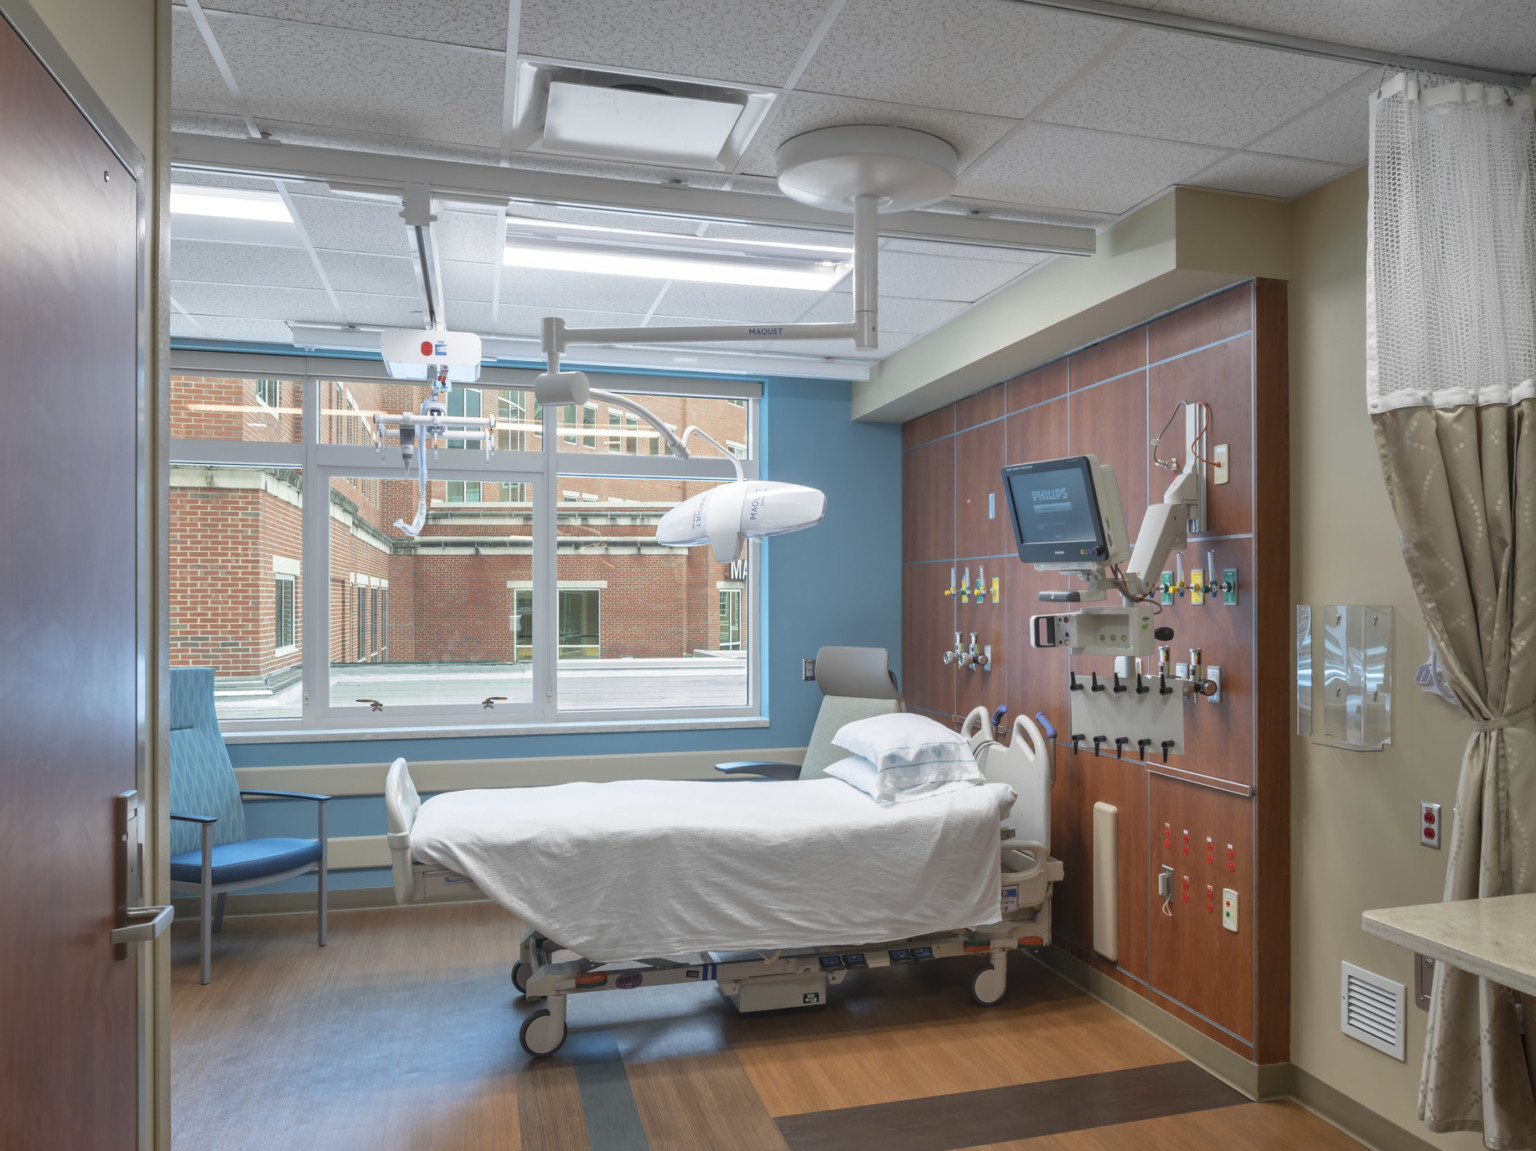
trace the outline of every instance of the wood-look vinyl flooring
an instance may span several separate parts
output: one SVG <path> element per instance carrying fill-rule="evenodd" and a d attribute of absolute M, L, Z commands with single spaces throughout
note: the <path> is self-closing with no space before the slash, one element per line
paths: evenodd
<path fill-rule="evenodd" d="M 1023 956 L 1012 958 L 1009 999 L 988 1010 L 973 1005 L 966 990 L 973 963 L 964 959 L 851 973 L 822 1009 L 741 1018 L 710 984 L 643 988 L 572 997 L 567 1044 L 552 1059 L 530 1060 L 516 1041 L 525 1008 L 509 982 L 519 925 L 493 904 L 334 913 L 328 948 L 314 947 L 312 916 L 230 919 L 215 940 L 212 985 L 198 985 L 196 924 L 173 926 L 172 1129 L 175 1151 L 664 1151 L 871 1151 L 897 1143 L 914 1151 L 1117 1151 L 1202 1146 L 1232 1151 L 1342 1150 L 1361 1146 L 1295 1104 L 1249 1104 L 1142 1030 Z"/>

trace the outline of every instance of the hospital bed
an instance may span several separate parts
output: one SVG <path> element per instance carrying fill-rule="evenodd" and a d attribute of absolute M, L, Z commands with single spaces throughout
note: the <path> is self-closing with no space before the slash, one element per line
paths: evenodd
<path fill-rule="evenodd" d="M 452 897 L 478 887 L 526 924 L 511 982 L 538 1008 L 525 1019 L 518 1038 L 530 1056 L 550 1056 L 564 1043 L 570 995 L 657 985 L 713 982 L 741 1013 L 820 1005 L 850 971 L 970 955 L 983 960 L 971 978 L 972 999 L 986 1007 L 1005 997 L 1007 952 L 1050 943 L 1052 885 L 1063 877 L 1062 863 L 1048 855 L 1053 748 L 1027 717 L 1017 717 L 1007 746 L 996 742 L 985 709 L 977 708 L 962 725 L 988 783 L 911 803 L 881 805 L 832 778 L 727 785 L 704 781 L 636 781 L 445 793 L 422 801 L 403 757 L 390 765 L 385 791 L 395 894 L 400 904 Z M 945 907 L 947 893 L 973 890 L 983 894 Z"/>

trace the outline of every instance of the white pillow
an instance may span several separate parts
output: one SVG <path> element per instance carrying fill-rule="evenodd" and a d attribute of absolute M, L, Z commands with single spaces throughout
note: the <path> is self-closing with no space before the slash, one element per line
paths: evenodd
<path fill-rule="evenodd" d="M 932 768 L 931 779 L 982 778 L 967 740 L 953 730 L 927 717 L 906 712 L 879 715 L 846 724 L 833 735 L 832 744 L 871 761 L 880 772 L 921 766 Z"/>
<path fill-rule="evenodd" d="M 886 805 L 924 799 L 951 791 L 978 785 L 982 782 L 979 778 L 920 782 L 909 786 L 901 786 L 902 777 L 909 769 L 898 769 L 882 772 L 870 761 L 860 756 L 849 756 L 823 769 L 826 775 L 839 779 L 868 795 L 878 803 Z"/>

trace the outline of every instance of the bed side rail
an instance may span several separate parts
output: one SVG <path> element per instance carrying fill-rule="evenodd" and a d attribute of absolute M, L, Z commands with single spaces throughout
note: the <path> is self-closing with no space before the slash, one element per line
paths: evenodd
<path fill-rule="evenodd" d="M 402 756 L 395 759 L 388 770 L 385 786 L 385 799 L 389 828 L 387 840 L 391 855 L 392 878 L 397 903 L 408 903 L 418 898 L 417 886 L 412 866 L 411 847 L 411 830 L 422 802 L 410 776 L 407 762 Z"/>

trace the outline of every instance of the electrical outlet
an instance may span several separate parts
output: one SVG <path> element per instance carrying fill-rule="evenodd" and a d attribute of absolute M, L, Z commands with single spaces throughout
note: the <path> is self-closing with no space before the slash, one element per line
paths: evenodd
<path fill-rule="evenodd" d="M 802 681 L 811 681 L 815 680 L 816 662 L 814 658 L 802 659 Z"/>
<path fill-rule="evenodd" d="M 1227 888 L 1222 890 L 1222 927 L 1233 933 L 1238 933 L 1238 893 L 1235 889 Z"/>
<path fill-rule="evenodd" d="M 1211 474 L 1211 481 L 1213 485 L 1218 486 L 1227 484 L 1230 478 L 1229 459 L 1229 444 L 1220 444 L 1215 446 L 1213 450 Z"/>
<path fill-rule="evenodd" d="M 1162 865 L 1158 878 L 1158 884 L 1157 889 L 1159 897 L 1168 903 L 1172 900 L 1174 892 L 1174 868 L 1168 865 Z"/>
<path fill-rule="evenodd" d="M 1441 818 L 1441 804 L 1421 802 L 1420 835 L 1420 844 L 1437 850 L 1440 849 L 1444 831 Z"/>

